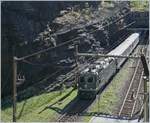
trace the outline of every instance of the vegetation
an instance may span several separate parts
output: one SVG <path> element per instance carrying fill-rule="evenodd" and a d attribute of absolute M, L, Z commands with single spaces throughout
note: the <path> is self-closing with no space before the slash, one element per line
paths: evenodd
<path fill-rule="evenodd" d="M 45 92 L 39 92 L 39 90 L 32 87 L 30 87 L 24 91 L 25 94 L 20 94 L 19 96 L 23 95 L 24 96 L 20 97 L 24 99 L 20 101 L 17 104 L 17 121 L 24 122 L 30 121 L 31 122 L 42 121 L 46 122 L 50 121 L 54 121 L 57 117 L 66 107 L 70 102 L 74 100 L 74 99 L 77 95 L 77 90 L 73 90 L 73 88 L 69 88 L 60 93 L 60 91 L 55 91 L 47 93 Z M 118 101 L 118 98 L 120 90 L 117 88 L 122 86 L 126 78 L 129 74 L 127 64 L 123 67 L 127 69 L 123 69 L 117 74 L 119 75 L 115 77 L 110 85 L 100 96 L 99 104 L 97 103 L 91 107 L 91 108 L 89 112 L 97 112 L 97 111 L 106 113 L 111 114 L 115 108 Z M 86 4 L 86 8 L 81 11 L 80 13 L 73 11 L 59 18 L 66 20 L 68 19 L 70 23 L 77 22 L 72 20 L 79 20 L 81 16 L 82 17 L 87 21 L 91 19 L 92 18 L 92 14 L 88 4 Z M 7 97 L 4 102 L 2 109 L 1 116 L 2 114 L 2 121 L 8 122 L 12 121 L 12 106 L 11 104 L 12 102 L 10 97 Z M 144 0 L 146 1 L 135 1 L 131 2 L 131 5 L 134 10 L 148 10 L 148 1 Z M 84 121 L 88 121 L 91 117 L 85 117 Z M 99 106 L 99 109 L 96 108 Z M 129 62 L 128 65 L 130 64 Z"/>
<path fill-rule="evenodd" d="M 60 93 L 60 91 L 56 91 L 48 93 L 44 93 L 40 95 L 36 96 L 30 98 L 17 103 L 17 121 L 24 122 L 29 122 L 27 121 L 34 122 L 38 121 L 43 122 L 54 121 L 57 117 L 70 102 L 75 98 L 77 94 L 77 90 L 72 89 L 74 88 L 68 88 L 70 89 L 65 89 L 64 92 Z M 12 121 L 12 106 L 4 109 L 3 108 L 1 113 L 2 117 L 2 121 L 8 122 Z M 69 96 L 66 96 L 67 95 Z"/>
<path fill-rule="evenodd" d="M 67 11 L 67 13 L 66 13 L 62 16 L 61 17 L 57 17 L 54 21 L 55 23 L 64 25 L 68 24 L 66 25 L 71 24 L 76 24 L 80 22 L 89 21 L 93 18 L 94 18 L 94 13 L 93 13 L 91 8 L 88 3 L 89 2 L 86 2 L 83 9 L 82 9 Z M 62 12 L 63 14 L 63 11 Z"/>
<path fill-rule="evenodd" d="M 24 122 L 29 122 L 27 121 L 34 122 L 38 121 L 42 122 L 55 121 L 58 116 L 66 107 L 70 102 L 74 100 L 77 95 L 77 90 L 75 90 L 72 88 L 67 88 L 69 89 L 65 89 L 61 94 L 60 91 L 55 91 L 48 93 L 43 93 L 29 98 L 21 101 L 17 103 L 17 121 Z M 122 87 L 125 80 L 126 80 L 126 76 L 129 76 L 129 65 L 133 64 L 132 63 L 132 61 L 129 62 L 124 65 L 125 66 L 123 67 L 127 69 L 121 69 L 119 73 L 114 78 L 108 87 L 104 91 L 100 96 L 99 101 L 97 99 L 97 102 L 91 106 L 88 112 L 88 113 L 97 112 L 101 112 L 109 114 L 112 114 L 118 104 L 118 103 L 120 91 L 118 88 L 118 87 Z M 1 113 L 2 117 L 2 121 L 8 122 L 12 121 L 12 106 L 6 106 L 9 104 L 5 103 L 6 104 L 3 106 L 7 108 L 3 108 Z M 85 116 L 83 120 L 84 121 L 86 122 L 90 120 L 92 116 Z M 28 88 L 26 91 L 26 92 L 28 96 Z M 29 92 L 33 92 L 32 89 L 30 89 Z M 99 110 L 97 107 L 99 102 Z M 6 100 L 10 100 L 9 98 Z"/>
<path fill-rule="evenodd" d="M 139 0 L 135 1 L 131 1 L 131 3 L 130 4 L 132 9 L 136 11 L 149 11 L 149 0 Z"/>

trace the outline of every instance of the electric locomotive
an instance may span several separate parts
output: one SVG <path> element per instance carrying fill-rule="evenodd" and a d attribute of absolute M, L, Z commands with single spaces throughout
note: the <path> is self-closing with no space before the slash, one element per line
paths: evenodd
<path fill-rule="evenodd" d="M 95 98 L 98 92 L 108 83 L 110 79 L 116 72 L 121 66 L 124 62 L 125 62 L 126 58 L 116 58 L 118 59 L 111 57 L 107 57 L 109 58 L 104 58 L 103 60 L 99 59 L 97 60 L 87 68 L 80 72 L 78 84 L 78 94 L 79 98 L 86 99 L 88 99 Z M 140 33 L 133 33 L 122 43 L 117 47 L 115 49 L 108 53 L 108 55 L 128 55 L 132 53 L 132 52 L 135 48 L 139 42 L 139 39 Z"/>

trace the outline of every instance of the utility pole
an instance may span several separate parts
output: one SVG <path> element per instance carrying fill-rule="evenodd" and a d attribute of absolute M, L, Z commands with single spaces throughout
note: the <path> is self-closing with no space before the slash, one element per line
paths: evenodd
<path fill-rule="evenodd" d="M 141 59 L 144 70 L 144 74 L 143 78 L 144 82 L 143 85 L 144 83 L 144 122 L 149 122 L 149 104 L 148 106 L 149 98 L 149 93 L 147 91 L 147 84 L 149 75 L 149 71 L 145 56 L 144 57 L 144 53 L 141 54 Z"/>
<path fill-rule="evenodd" d="M 75 89 L 77 87 L 78 79 L 78 54 L 77 56 L 78 52 L 78 42 L 75 42 L 75 60 L 77 69 L 75 77 L 76 84 L 75 85 Z"/>
<path fill-rule="evenodd" d="M 147 91 L 147 77 L 145 76 L 143 77 L 144 81 L 144 122 L 149 122 L 149 112 L 148 99 L 149 95 Z"/>
<path fill-rule="evenodd" d="M 13 122 L 16 122 L 16 106 L 17 92 L 16 84 L 17 74 L 17 57 L 13 57 Z"/>

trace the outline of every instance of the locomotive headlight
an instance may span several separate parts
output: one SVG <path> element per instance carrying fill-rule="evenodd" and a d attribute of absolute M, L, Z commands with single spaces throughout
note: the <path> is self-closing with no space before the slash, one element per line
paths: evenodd
<path fill-rule="evenodd" d="M 85 84 L 84 87 L 87 88 L 87 84 Z"/>

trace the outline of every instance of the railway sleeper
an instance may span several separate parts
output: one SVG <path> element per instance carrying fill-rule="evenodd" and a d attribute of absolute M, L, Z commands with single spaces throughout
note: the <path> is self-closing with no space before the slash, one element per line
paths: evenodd
<path fill-rule="evenodd" d="M 133 105 L 134 104 L 128 104 L 130 105 L 126 104 L 125 105 L 123 109 L 132 109 Z"/>
<path fill-rule="evenodd" d="M 129 119 L 130 115 L 129 113 L 122 113 L 121 116 L 124 117 L 128 117 Z"/>

